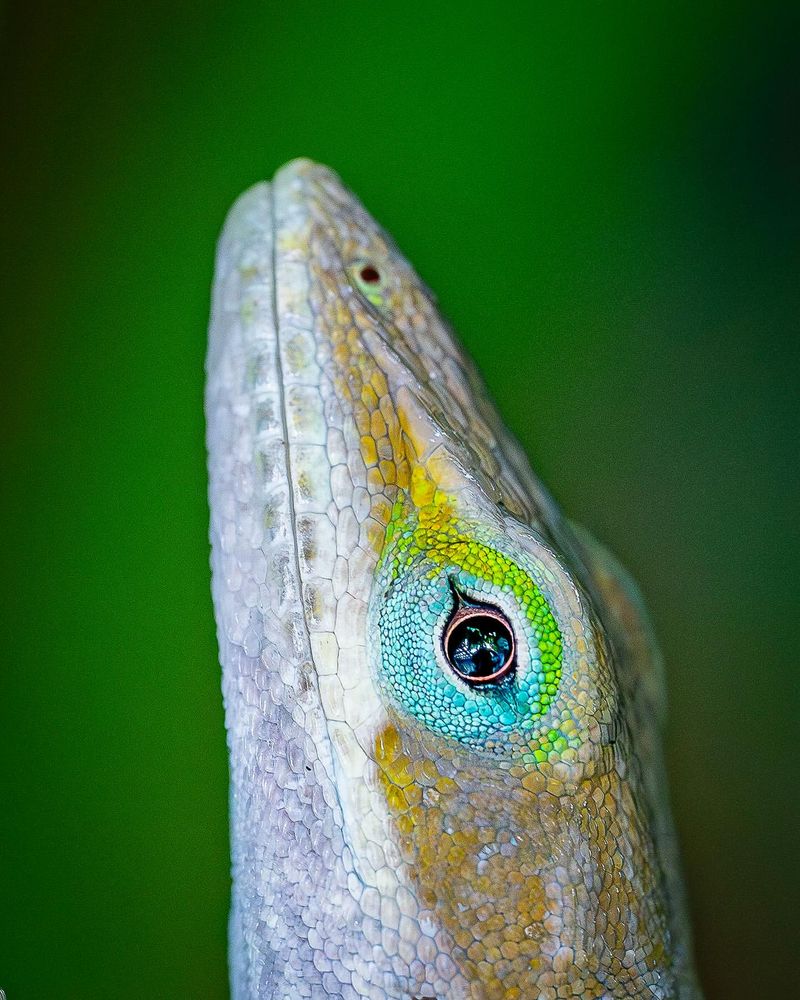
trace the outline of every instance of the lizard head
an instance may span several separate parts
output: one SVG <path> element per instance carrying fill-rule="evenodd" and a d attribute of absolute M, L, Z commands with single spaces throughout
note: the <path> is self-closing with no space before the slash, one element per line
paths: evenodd
<path fill-rule="evenodd" d="M 658 787 L 658 699 L 652 648 L 634 591 L 606 553 L 566 523 L 503 424 L 430 293 L 385 233 L 331 171 L 301 159 L 243 196 L 231 212 L 220 246 L 209 352 L 208 409 L 214 579 L 231 755 L 234 898 L 231 933 L 234 991 L 240 996 L 325 996 L 503 1000 L 536 996 L 675 997 L 688 976 L 676 888 L 664 871 L 674 865 L 666 806 Z"/>

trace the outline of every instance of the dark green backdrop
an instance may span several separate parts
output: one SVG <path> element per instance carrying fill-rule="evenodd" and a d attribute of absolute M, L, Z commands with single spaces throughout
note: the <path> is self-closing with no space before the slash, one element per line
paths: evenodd
<path fill-rule="evenodd" d="M 796 782 L 797 535 L 792 502 L 796 492 L 797 243 L 795 17 L 763 3 L 536 3 L 525 6 L 405 3 L 106 4 L 85 0 L 66 6 L 19 3 L 6 9 L 2 30 L 3 157 L 2 632 L 0 983 L 10 998 L 221 998 L 226 995 L 225 932 L 227 901 L 226 759 L 209 583 L 202 411 L 203 354 L 214 243 L 226 209 L 241 190 L 300 153 L 333 165 L 391 231 L 442 300 L 535 465 L 568 512 L 609 542 L 642 582 L 667 655 L 671 693 L 670 775 L 686 862 L 701 970 L 710 998 L 789 997 L 795 986 Z"/>

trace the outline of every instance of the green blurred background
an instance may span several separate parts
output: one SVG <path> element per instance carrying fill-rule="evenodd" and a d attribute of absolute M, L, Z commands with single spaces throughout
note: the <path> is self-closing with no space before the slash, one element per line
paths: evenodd
<path fill-rule="evenodd" d="M 668 761 L 695 922 L 699 966 L 710 999 L 795 996 L 797 876 L 796 690 L 798 253 L 796 13 L 763 3 L 538 3 L 522 7 L 417 3 L 79 3 L 6 5 L 2 22 L 2 482 L 0 506 L 3 527 L 0 836 L 0 983 L 10 998 L 221 998 L 227 996 L 225 941 L 228 883 L 226 756 L 209 583 L 202 407 L 204 342 L 214 243 L 226 210 L 241 190 L 300 153 L 332 164 L 391 232 L 441 299 L 536 467 L 571 516 L 586 523 L 626 561 L 643 586 L 668 658 L 671 704 Z"/>

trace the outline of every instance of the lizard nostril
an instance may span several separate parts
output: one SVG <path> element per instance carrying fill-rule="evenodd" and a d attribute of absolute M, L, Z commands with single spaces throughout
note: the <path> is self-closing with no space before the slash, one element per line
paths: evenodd
<path fill-rule="evenodd" d="M 381 279 L 380 272 L 373 265 L 364 265 L 360 270 L 359 275 L 362 281 L 367 284 L 371 285 L 380 283 Z"/>

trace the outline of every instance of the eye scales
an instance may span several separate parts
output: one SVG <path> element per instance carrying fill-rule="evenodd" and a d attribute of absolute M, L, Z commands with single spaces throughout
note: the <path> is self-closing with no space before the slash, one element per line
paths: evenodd
<path fill-rule="evenodd" d="M 583 533 L 566 523 L 499 419 L 476 373 L 439 314 L 432 296 L 386 235 L 331 171 L 304 159 L 244 194 L 232 210 L 219 245 L 209 344 L 207 397 L 213 581 L 230 752 L 233 885 L 230 942 L 233 997 L 500 1000 L 539 997 L 700 997 L 691 968 L 688 932 L 661 762 L 658 658 L 635 591 L 611 558 Z M 496 683 L 471 684 L 455 674 L 442 641 L 454 610 L 454 589 L 467 600 L 494 610 L 514 638 L 514 670 Z"/>
<path fill-rule="evenodd" d="M 413 714 L 424 712 L 434 688 L 441 689 L 448 708 L 436 717 L 426 716 L 426 723 L 458 739 L 477 739 L 476 724 L 485 719 L 485 739 L 497 738 L 499 729 L 520 729 L 508 736 L 524 737 L 528 751 L 543 759 L 557 741 L 559 752 L 567 750 L 574 722 L 565 717 L 566 731 L 549 727 L 539 740 L 534 727 L 556 694 L 561 676 L 562 637 L 545 597 L 529 573 L 508 556 L 481 539 L 482 529 L 458 525 L 452 500 L 438 491 L 418 486 L 411 492 L 424 504 L 421 508 L 399 502 L 394 504 L 376 580 L 376 588 L 384 586 L 385 576 L 393 585 L 390 598 L 382 602 L 378 629 L 385 686 L 402 700 Z M 524 672 L 516 680 L 513 697 L 487 697 L 485 693 L 474 694 L 452 679 L 438 664 L 437 637 L 442 634 L 441 619 L 448 610 L 454 583 L 477 601 L 515 600 L 518 608 L 519 631 L 526 635 Z M 415 651 L 419 659 L 409 664 L 405 688 L 401 658 L 406 651 L 404 618 L 420 634 L 421 649 Z M 417 586 L 406 579 L 396 585 L 407 573 L 417 576 Z M 425 583 L 433 584 L 432 597 L 425 598 Z M 427 660 L 428 673 L 422 673 L 419 660 Z M 426 619 L 419 630 L 420 615 Z"/>

